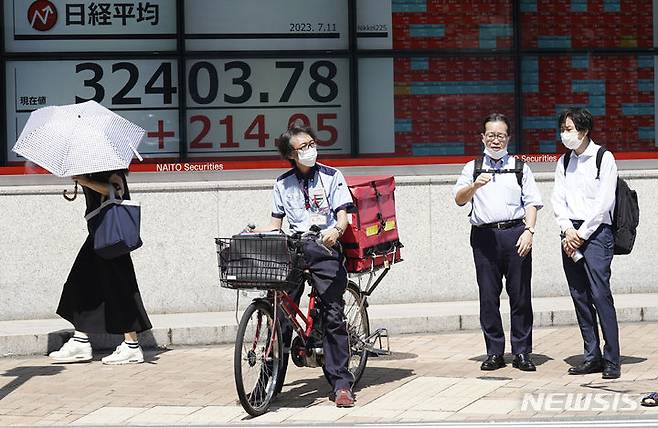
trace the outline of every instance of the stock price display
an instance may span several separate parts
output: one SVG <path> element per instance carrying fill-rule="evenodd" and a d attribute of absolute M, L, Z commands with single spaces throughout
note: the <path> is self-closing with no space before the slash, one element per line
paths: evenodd
<path fill-rule="evenodd" d="M 211 156 L 217 154 L 236 156 L 247 156 L 255 153 L 276 155 L 275 138 L 292 123 L 304 124 L 315 128 L 318 133 L 317 142 L 320 150 L 333 153 L 349 153 L 349 99 L 346 93 L 348 87 L 347 62 L 342 59 L 252 59 L 238 60 L 195 61 L 188 63 L 188 134 L 190 156 Z"/>
<path fill-rule="evenodd" d="M 139 149 L 145 157 L 178 157 L 179 149 L 177 66 L 175 60 L 103 60 L 99 61 L 11 61 L 7 63 L 7 71 L 8 157 L 9 161 L 18 161 L 17 156 L 10 150 L 24 126 L 31 112 L 45 106 L 70 104 L 93 100 L 98 102 L 145 129 L 147 133 Z"/>
<path fill-rule="evenodd" d="M 202 157 L 276 155 L 274 140 L 290 123 L 299 122 L 318 129 L 318 143 L 323 151 L 348 154 L 350 145 L 348 136 L 349 98 L 345 92 L 348 87 L 347 60 L 306 59 L 302 60 L 251 59 L 243 60 L 190 61 L 187 65 L 187 143 L 190 156 Z M 103 60 L 99 61 L 11 61 L 7 63 L 8 161 L 20 161 L 11 149 L 31 112 L 43 106 L 68 104 L 95 100 L 148 131 L 139 151 L 146 157 L 175 158 L 179 156 L 178 95 L 177 63 L 173 60 Z"/>

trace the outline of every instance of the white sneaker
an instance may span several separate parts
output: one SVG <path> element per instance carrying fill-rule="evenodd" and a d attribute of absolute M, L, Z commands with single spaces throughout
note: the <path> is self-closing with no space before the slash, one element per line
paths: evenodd
<path fill-rule="evenodd" d="M 90 343 L 83 343 L 75 341 L 74 338 L 70 338 L 59 350 L 51 352 L 48 356 L 56 362 L 62 363 L 83 362 L 89 362 L 92 358 L 92 349 Z"/>
<path fill-rule="evenodd" d="M 130 348 L 126 342 L 122 342 L 115 350 L 112 354 L 105 357 L 101 360 L 103 364 L 112 365 L 134 364 L 138 363 L 142 363 L 144 361 L 143 354 L 141 347 L 139 345 L 135 348 Z"/>

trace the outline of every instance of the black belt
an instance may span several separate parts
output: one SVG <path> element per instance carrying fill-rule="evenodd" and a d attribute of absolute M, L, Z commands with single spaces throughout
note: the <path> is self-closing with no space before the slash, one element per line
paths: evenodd
<path fill-rule="evenodd" d="M 478 228 L 499 229 L 507 229 L 520 225 L 524 223 L 522 219 L 517 219 L 515 220 L 505 221 L 485 224 L 474 226 Z"/>

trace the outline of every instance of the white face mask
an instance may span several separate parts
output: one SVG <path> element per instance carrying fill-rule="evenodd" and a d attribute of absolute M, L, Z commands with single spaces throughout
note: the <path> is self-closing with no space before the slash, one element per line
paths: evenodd
<path fill-rule="evenodd" d="M 495 151 L 485 146 L 484 151 L 485 155 L 486 155 L 493 159 L 498 160 L 502 158 L 506 155 L 508 154 L 508 152 L 507 147 L 504 148 L 500 150 Z"/>
<path fill-rule="evenodd" d="M 317 148 L 313 147 L 303 151 L 298 151 L 298 161 L 303 165 L 308 167 L 312 167 L 315 165 L 317 156 Z"/>
<path fill-rule="evenodd" d="M 574 150 L 578 148 L 582 143 L 582 139 L 580 139 L 576 130 L 567 132 L 567 131 L 561 133 L 561 140 L 563 144 L 567 149 Z"/>

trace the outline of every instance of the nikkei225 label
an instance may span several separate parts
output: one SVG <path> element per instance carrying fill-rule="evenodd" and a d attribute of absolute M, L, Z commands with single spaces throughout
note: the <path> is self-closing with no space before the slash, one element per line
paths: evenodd
<path fill-rule="evenodd" d="M 260 59 L 192 60 L 187 62 L 187 114 L 188 154 L 193 157 L 276 155 L 275 139 L 293 123 L 309 125 L 317 130 L 317 146 L 321 152 L 333 154 L 348 154 L 350 149 L 349 130 L 349 104 L 348 63 L 346 59 Z"/>
<path fill-rule="evenodd" d="M 93 100 L 98 102 L 145 129 L 147 133 L 138 151 L 145 157 L 179 157 L 177 65 L 175 60 L 75 60 L 71 61 L 8 61 L 7 66 L 7 126 L 9 161 L 21 160 L 10 150 L 28 119 L 30 112 L 45 106 L 70 104 Z"/>

